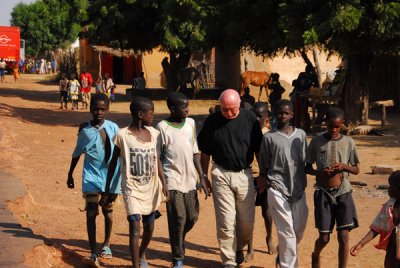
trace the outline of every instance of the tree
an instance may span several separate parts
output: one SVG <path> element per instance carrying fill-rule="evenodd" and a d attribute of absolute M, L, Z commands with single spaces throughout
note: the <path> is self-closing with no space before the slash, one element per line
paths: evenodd
<path fill-rule="evenodd" d="M 89 38 L 92 43 L 105 44 L 115 47 L 125 49 L 134 49 L 140 51 L 150 51 L 156 48 L 166 51 L 170 54 L 170 58 L 164 60 L 162 65 L 167 79 L 167 90 L 172 91 L 177 90 L 179 83 L 178 74 L 179 70 L 188 66 L 192 51 L 204 50 L 212 47 L 212 43 L 207 36 L 209 18 L 212 18 L 215 10 L 211 0 L 187 0 L 183 1 L 165 0 L 145 1 L 147 0 L 130 0 L 122 1 L 114 0 L 110 1 L 106 0 L 94 0 L 90 2 L 88 25 L 89 23 Z"/>
<path fill-rule="evenodd" d="M 282 51 L 288 54 L 298 53 L 313 46 L 317 46 L 331 53 L 337 53 L 343 57 L 348 64 L 348 73 L 344 93 L 344 107 L 347 113 L 347 122 L 352 125 L 356 125 L 367 122 L 369 86 L 370 68 L 373 58 L 383 54 L 390 54 L 394 55 L 400 51 L 400 1 L 367 0 L 369 1 L 353 0 L 348 1 L 342 0 L 329 1 L 307 0 L 289 0 L 273 1 L 251 0 L 237 0 L 228 2 L 232 20 L 223 23 L 223 28 L 226 33 L 235 33 L 225 35 L 231 40 L 262 55 L 273 56 Z M 242 39 L 235 37 L 240 35 Z"/>
<path fill-rule="evenodd" d="M 80 30 L 80 21 L 86 18 L 86 9 L 89 3 L 85 0 L 41 0 L 28 4 L 20 3 L 15 6 L 11 14 L 11 25 L 20 27 L 21 31 L 21 35 L 26 41 L 27 54 L 37 56 L 45 53 L 51 50 L 55 50 L 59 48 L 65 48 L 75 41 Z"/>

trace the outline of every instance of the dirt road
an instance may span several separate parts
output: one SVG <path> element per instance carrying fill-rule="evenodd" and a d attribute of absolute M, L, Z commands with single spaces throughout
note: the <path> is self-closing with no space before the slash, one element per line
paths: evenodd
<path fill-rule="evenodd" d="M 45 244 L 26 253 L 26 264 L 32 267 L 80 267 L 80 258 L 88 254 L 87 238 L 85 230 L 85 213 L 79 212 L 84 206 L 84 201 L 81 196 L 80 177 L 83 159 L 75 170 L 76 189 L 71 190 L 66 187 L 66 179 L 71 156 L 76 140 L 77 128 L 80 123 L 90 119 L 90 114 L 86 111 L 59 110 L 57 85 L 40 82 L 37 76 L 21 75 L 21 82 L 0 84 L 0 160 L 0 170 L 21 178 L 27 191 L 27 195 L 10 203 L 9 206 L 17 219 L 23 226 L 31 228 L 35 234 L 43 238 Z M 400 136 L 382 137 L 355 137 L 361 161 L 361 173 L 357 176 L 353 176 L 352 180 L 361 180 L 369 183 L 367 188 L 354 188 L 354 196 L 358 210 L 361 227 L 351 232 L 350 237 L 351 245 L 355 244 L 367 231 L 370 223 L 382 204 L 388 199 L 385 192 L 375 190 L 374 185 L 386 183 L 387 176 L 369 174 L 371 164 L 385 164 L 400 165 Z M 200 196 L 201 211 L 199 221 L 187 237 L 185 265 L 189 267 L 220 267 L 219 249 L 216 238 L 215 221 L 212 199 L 205 200 Z M 104 267 L 129 267 L 128 238 L 128 227 L 123 203 L 119 201 L 115 210 L 115 221 L 112 239 L 112 249 L 115 257 L 111 260 L 102 260 Z M 167 221 L 164 206 L 160 210 L 165 215 L 156 222 L 156 229 L 148 253 L 150 267 L 170 267 L 170 249 L 168 241 Z M 300 260 L 300 267 L 310 267 L 312 249 L 318 234 L 314 227 L 313 212 L 313 178 L 309 177 L 309 184 L 307 188 L 307 200 L 310 210 L 307 229 L 299 250 Z M 260 210 L 257 208 L 256 224 L 254 235 L 256 254 L 254 260 L 242 267 L 272 267 L 275 257 L 266 254 L 265 233 Z M 349 267 L 383 267 L 384 252 L 373 248 L 373 242 L 362 250 L 358 258 L 350 257 Z M 129 103 L 125 101 L 118 101 L 112 104 L 108 118 L 123 127 L 130 122 Z M 322 254 L 322 267 L 337 267 L 337 240 L 334 232 L 329 244 Z M 190 113 L 198 118 L 208 113 L 208 108 L 216 102 L 198 100 L 190 102 Z M 165 117 L 167 112 L 166 104 L 162 101 L 155 101 L 155 110 L 158 119 Z M 98 241 L 102 242 L 103 232 L 103 224 L 101 214 L 98 218 Z M 388 119 L 399 118 L 398 114 Z M 117 89 L 123 91 L 124 86 Z"/>

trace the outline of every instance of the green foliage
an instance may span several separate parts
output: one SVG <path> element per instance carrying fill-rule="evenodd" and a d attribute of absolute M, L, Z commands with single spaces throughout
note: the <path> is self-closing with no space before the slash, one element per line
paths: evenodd
<path fill-rule="evenodd" d="M 358 8 L 349 4 L 344 4 L 338 6 L 336 14 L 333 16 L 331 24 L 332 29 L 334 29 L 338 32 L 350 32 L 355 31 L 358 27 L 361 21 L 362 16 L 364 11 L 362 7 L 358 7 Z"/>
<path fill-rule="evenodd" d="M 21 38 L 26 39 L 26 53 L 35 56 L 43 54 L 50 50 L 54 50 L 58 48 L 65 48 L 70 44 L 75 41 L 80 30 L 80 21 L 86 19 L 86 9 L 89 3 L 85 0 L 39 0 L 30 4 L 19 3 L 15 6 L 11 14 L 11 25 L 20 27 L 21 31 Z"/>
<path fill-rule="evenodd" d="M 400 1 L 383 1 L 373 0 L 369 1 L 357 0 L 337 0 L 333 1 L 305 0 L 285 0 L 275 1 L 253 0 L 232 0 L 224 5 L 229 7 L 229 13 L 234 15 L 224 22 L 221 29 L 226 33 L 222 34 L 229 39 L 224 42 L 233 42 L 251 49 L 257 53 L 273 57 L 279 51 L 284 50 L 289 54 L 294 53 L 309 45 L 316 45 L 333 52 L 337 52 L 344 56 L 389 53 L 397 53 L 400 49 Z M 230 36 L 227 32 L 233 33 L 241 38 Z"/>
<path fill-rule="evenodd" d="M 121 48 L 133 48 L 138 50 L 151 51 L 153 48 L 160 47 L 164 50 L 174 52 L 191 51 L 210 47 L 210 40 L 207 35 L 209 18 L 213 16 L 213 6 L 211 1 L 203 0 L 156 0 L 152 1 L 144 0 L 128 0 L 122 1 L 92 0 L 90 3 L 88 24 L 90 24 L 90 39 L 92 43 L 105 44 Z"/>

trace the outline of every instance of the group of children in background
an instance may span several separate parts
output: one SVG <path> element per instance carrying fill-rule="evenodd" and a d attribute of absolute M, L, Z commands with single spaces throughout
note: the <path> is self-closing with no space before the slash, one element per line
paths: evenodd
<path fill-rule="evenodd" d="M 74 110 L 78 110 L 78 106 L 79 102 L 83 103 L 81 109 L 84 110 L 88 109 L 90 103 L 91 95 L 91 88 L 93 83 L 92 76 L 87 72 L 84 66 L 78 80 L 75 74 L 70 74 L 70 80 L 64 72 L 61 76 L 61 79 L 59 83 L 60 103 L 60 109 L 68 109 L 68 102 L 70 101 L 72 106 L 71 109 Z M 95 84 L 96 93 L 103 93 L 109 98 L 114 101 L 115 99 L 115 89 L 116 87 L 112 80 L 106 72 L 103 79 L 99 77 L 96 81 Z"/>
<path fill-rule="evenodd" d="M 97 93 L 91 99 L 90 108 L 93 118 L 90 122 L 81 123 L 78 133 L 78 140 L 71 163 L 67 184 L 70 189 L 74 187 L 73 172 L 81 154 L 86 154 L 82 178 L 83 191 L 86 202 L 87 225 L 91 255 L 83 259 L 84 264 L 99 267 L 98 253 L 96 249 L 96 217 L 100 206 L 105 217 L 105 238 L 100 255 L 105 258 L 113 257 L 110 247 L 113 204 L 121 186 L 129 225 L 129 242 L 132 265 L 136 268 L 147 268 L 146 251 L 154 230 L 154 222 L 160 215 L 158 208 L 162 202 L 166 202 L 173 268 L 183 267 L 185 251 L 185 237 L 197 221 L 199 213 L 197 190 L 203 190 L 209 197 L 211 188 L 201 167 L 194 120 L 188 117 L 188 98 L 179 92 L 168 95 L 167 104 L 171 114 L 153 129 L 154 105 L 151 100 L 143 97 L 134 98 L 130 106 L 132 124 L 120 130 L 114 123 L 105 119 L 109 110 L 110 100 L 105 94 Z M 339 267 L 346 267 L 349 253 L 355 257 L 364 246 L 376 236 L 381 235 L 377 248 L 386 249 L 385 267 L 400 267 L 400 237 L 396 227 L 400 221 L 400 170 L 389 176 L 389 200 L 383 207 L 373 222 L 367 235 L 350 250 L 348 233 L 359 225 L 348 174 L 359 174 L 359 162 L 354 140 L 341 132 L 344 120 L 344 112 L 338 108 L 330 108 L 326 116 L 327 132 L 314 138 L 308 146 L 305 131 L 292 126 L 294 109 L 291 101 L 278 99 L 274 104 L 274 115 L 276 123 L 270 131 L 268 104 L 260 102 L 254 104 L 253 110 L 258 118 L 264 135 L 260 151 L 257 205 L 261 205 L 266 227 L 268 252 L 272 254 L 275 250 L 272 240 L 272 220 L 278 231 L 277 264 L 281 267 L 298 267 L 298 244 L 302 239 L 307 221 L 308 209 L 305 196 L 306 174 L 316 176 L 316 186 L 314 196 L 314 214 L 316 227 L 319 232 L 311 258 L 313 268 L 320 267 L 320 253 L 328 243 L 335 224 L 338 234 L 339 248 L 338 253 Z M 63 88 L 75 83 L 75 77 L 71 77 L 72 82 L 63 82 Z M 142 241 L 139 245 L 140 229 L 140 220 L 143 225 Z M 252 252 L 252 241 L 249 241 L 249 252 Z M 209 112 L 219 112 L 217 106 Z"/>

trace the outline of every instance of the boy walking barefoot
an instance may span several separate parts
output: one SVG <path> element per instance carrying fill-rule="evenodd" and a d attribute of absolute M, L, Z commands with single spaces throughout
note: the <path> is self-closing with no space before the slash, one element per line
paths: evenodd
<path fill-rule="evenodd" d="M 370 231 L 354 246 L 351 248 L 350 252 L 352 256 L 357 256 L 363 247 L 379 234 L 380 234 L 380 238 L 378 244 L 374 246 L 378 249 L 386 250 L 384 265 L 385 268 L 399 268 L 400 266 L 400 212 L 400 170 L 397 170 L 390 175 L 388 179 L 389 186 L 388 190 L 388 194 L 390 198 L 382 207 L 380 211 L 375 218 L 370 227 Z"/>
<path fill-rule="evenodd" d="M 68 109 L 68 80 L 65 73 L 63 73 L 62 76 L 62 78 L 59 83 L 60 99 L 60 105 L 61 103 L 60 109 L 64 109 L 62 108 Z"/>
<path fill-rule="evenodd" d="M 68 83 L 68 90 L 71 98 L 72 106 L 72 110 L 78 110 L 79 94 L 79 89 L 80 85 L 77 79 L 75 74 L 71 74 L 71 79 Z"/>
<path fill-rule="evenodd" d="M 101 195 L 105 190 L 108 166 L 110 160 L 114 149 L 112 141 L 119 130 L 118 126 L 114 123 L 105 119 L 109 109 L 109 100 L 105 94 L 95 94 L 91 101 L 90 108 L 93 118 L 90 122 L 80 124 L 77 144 L 73 153 L 67 181 L 68 188 L 74 188 L 74 183 L 73 172 L 82 154 L 85 155 L 82 179 L 82 187 L 83 195 L 86 201 L 86 208 L 87 230 L 91 255 L 82 259 L 83 263 L 89 266 L 96 267 L 100 266 L 97 258 L 98 254 L 96 250 L 96 218 L 98 214 L 99 200 Z M 119 169 L 110 173 L 114 179 L 110 189 L 110 203 L 102 207 L 102 212 L 104 216 L 105 226 L 105 239 L 102 246 L 101 256 L 105 258 L 111 258 L 112 254 L 110 247 L 110 239 L 113 222 L 112 216 L 113 208 L 113 203 L 120 191 L 120 180 Z"/>
<path fill-rule="evenodd" d="M 269 207 L 268 208 L 267 195 L 266 190 L 261 193 L 257 193 L 256 200 L 256 206 L 261 206 L 261 210 L 264 221 L 266 231 L 266 235 L 267 253 L 268 254 L 272 255 L 276 253 L 276 248 L 273 243 L 272 234 L 272 228 L 273 222 Z M 254 106 L 253 111 L 257 117 L 263 134 L 267 133 L 270 129 L 270 122 L 268 108 L 268 103 L 264 102 L 257 102 Z M 247 262 L 252 260 L 254 255 L 253 242 L 253 238 L 249 241 L 248 246 L 247 254 L 244 260 Z"/>
<path fill-rule="evenodd" d="M 306 180 L 305 170 L 304 172 L 307 144 L 305 132 L 291 125 L 291 120 L 293 117 L 293 103 L 287 100 L 281 100 L 276 103 L 275 114 L 277 122 L 277 128 L 272 130 L 264 135 L 261 147 L 259 164 L 260 168 L 260 177 L 257 183 L 258 192 L 262 193 L 268 185 L 267 200 L 271 215 L 278 232 L 278 251 L 277 264 L 282 268 L 291 268 L 298 267 L 298 250 L 297 246 L 303 236 L 307 221 L 308 211 L 305 194 Z"/>
<path fill-rule="evenodd" d="M 339 108 L 332 107 L 328 109 L 326 116 L 326 122 L 328 130 L 325 134 L 313 138 L 308 149 L 306 163 L 306 173 L 316 176 L 316 189 L 314 195 L 314 212 L 316 228 L 319 230 L 319 237 L 315 243 L 314 251 L 312 254 L 312 267 L 316 268 L 320 267 L 320 254 L 329 241 L 331 233 L 336 222 L 337 235 L 339 244 L 338 258 L 339 262 L 338 267 L 343 268 L 347 266 L 349 247 L 349 232 L 358 226 L 358 222 L 355 205 L 352 195 L 352 189 L 348 178 L 348 174 L 358 174 L 359 170 L 358 166 L 359 162 L 354 140 L 350 137 L 343 135 L 341 132 L 345 115 L 343 111 Z M 311 165 L 316 163 L 316 169 Z"/>
<path fill-rule="evenodd" d="M 203 189 L 207 197 L 211 190 L 207 177 L 203 172 L 200 162 L 200 153 L 197 146 L 195 121 L 191 118 L 187 117 L 189 112 L 188 107 L 189 101 L 187 97 L 181 93 L 171 93 L 167 99 L 167 104 L 170 111 L 170 116 L 165 120 L 158 123 L 157 128 L 160 132 L 159 152 L 163 166 L 164 174 L 169 191 L 170 199 L 167 205 L 167 209 L 169 233 L 172 256 L 172 268 L 182 268 L 185 251 L 184 241 L 187 233 L 192 229 L 198 218 L 199 212 L 199 203 L 197 195 L 197 183 L 199 175 L 200 177 L 200 190 Z"/>
<path fill-rule="evenodd" d="M 122 192 L 127 213 L 127 217 L 129 224 L 129 241 L 132 264 L 134 268 L 147 268 L 146 251 L 152 237 L 154 229 L 154 220 L 159 217 L 158 208 L 161 202 L 168 199 L 168 191 L 163 176 L 161 163 L 158 157 L 157 148 L 157 140 L 160 132 L 150 126 L 153 120 L 154 106 L 151 100 L 141 97 L 137 97 L 131 103 L 130 108 L 132 119 L 130 126 L 121 129 L 116 136 L 114 142 L 116 147 L 111 161 L 107 179 L 106 191 L 101 203 L 108 204 L 109 200 L 110 185 L 113 181 L 113 173 L 116 168 L 118 158 L 121 159 Z M 139 248 L 140 228 L 140 219 L 143 223 L 143 230 L 142 241 Z"/>

